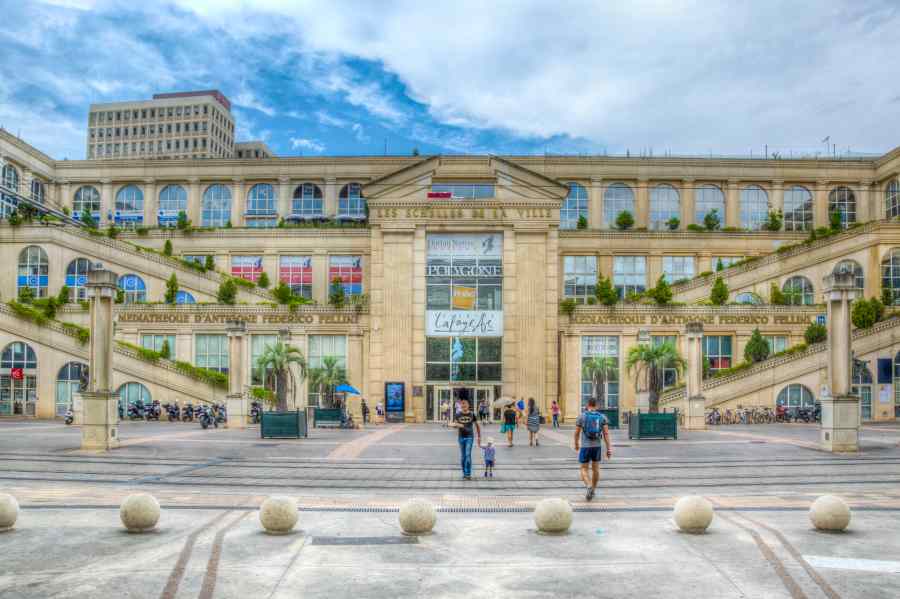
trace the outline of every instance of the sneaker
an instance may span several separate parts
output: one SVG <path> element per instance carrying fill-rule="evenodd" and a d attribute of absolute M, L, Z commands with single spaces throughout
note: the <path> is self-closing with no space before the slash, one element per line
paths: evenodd
<path fill-rule="evenodd" d="M 489 475 L 492 479 L 493 476 L 493 472 L 491 471 Z"/>
<path fill-rule="evenodd" d="M 466 480 L 472 480 L 471 475 L 464 475 L 463 479 Z"/>
<path fill-rule="evenodd" d="M 589 488 L 586 493 L 586 501 L 591 501 L 593 498 L 595 493 L 595 489 L 593 488 Z"/>
<path fill-rule="evenodd" d="M 484 477 L 488 477 L 488 473 L 486 470 L 484 473 Z"/>

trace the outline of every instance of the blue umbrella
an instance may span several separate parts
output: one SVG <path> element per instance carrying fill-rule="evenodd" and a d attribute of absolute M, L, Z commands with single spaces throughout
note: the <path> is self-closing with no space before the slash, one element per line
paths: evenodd
<path fill-rule="evenodd" d="M 359 391 L 352 386 L 348 384 L 341 384 L 336 387 L 334 391 L 348 393 L 356 395 L 362 395 Z"/>

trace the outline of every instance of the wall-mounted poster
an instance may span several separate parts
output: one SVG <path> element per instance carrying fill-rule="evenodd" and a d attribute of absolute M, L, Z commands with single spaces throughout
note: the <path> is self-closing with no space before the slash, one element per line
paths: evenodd
<path fill-rule="evenodd" d="M 405 382 L 385 382 L 385 397 L 386 419 L 389 422 L 403 422 L 405 419 Z"/>

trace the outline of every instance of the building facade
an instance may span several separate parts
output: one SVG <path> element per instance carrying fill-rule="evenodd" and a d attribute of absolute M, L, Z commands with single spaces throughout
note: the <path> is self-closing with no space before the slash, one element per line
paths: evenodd
<path fill-rule="evenodd" d="M 0 271 L 0 287 L 9 299 L 28 286 L 35 297 L 54 296 L 65 283 L 72 301 L 84 300 L 82 276 L 91 263 L 100 262 L 121 276 L 116 335 L 124 343 L 159 351 L 165 341 L 173 360 L 224 372 L 230 367 L 228 323 L 237 320 L 247 324 L 241 383 L 246 390 L 257 384 L 254 362 L 266 345 L 281 337 L 300 348 L 313 368 L 332 358 L 372 405 L 382 402 L 395 418 L 408 421 L 439 420 L 455 399 L 490 402 L 499 397 L 534 398 L 546 413 L 554 400 L 571 421 L 599 385 L 582 367 L 593 358 L 611 358 L 616 366 L 601 384 L 606 404 L 623 410 L 646 407 L 646 381 L 625 366 L 629 352 L 638 345 L 670 342 L 686 356 L 685 324 L 703 322 L 708 407 L 812 406 L 825 384 L 824 361 L 816 345 L 803 346 L 807 327 L 823 320 L 822 279 L 837 268 L 852 269 L 864 297 L 900 298 L 900 149 L 874 159 L 831 160 L 462 156 L 273 158 L 189 160 L 54 161 L 15 137 L 1 134 L 6 215 L 40 183 L 42 201 L 77 214 L 87 210 L 100 226 L 130 225 L 115 239 L 63 225 L 1 225 L 0 248 L 9 267 Z M 891 319 L 856 334 L 857 381 L 866 420 L 900 417 L 900 339 Z M 42 378 L 41 353 L 53 354 L 52 341 L 9 317 L 3 346 L 20 343 L 36 353 L 32 363 L 24 346 L 0 366 L 0 413 L 15 411 L 19 383 L 12 370 L 34 377 L 33 414 L 51 416 L 65 403 L 51 385 L 67 372 Z M 743 365 L 744 347 L 757 328 L 778 356 L 763 373 Z M 123 378 L 123 394 L 177 399 L 177 391 Z M 299 382 L 291 398 L 297 405 L 322 405 L 329 393 Z M 679 407 L 680 373 L 665 372 L 664 407 Z M 219 286 L 230 277 L 244 280 L 234 305 L 218 304 Z M 644 294 L 662 279 L 672 285 L 672 304 L 657 306 Z M 83 326 L 87 316 L 78 304 L 68 304 L 56 319 Z M 281 281 L 304 305 L 281 305 L 270 289 Z M 729 289 L 725 305 L 710 305 L 711 287 L 720 277 Z M 621 301 L 606 307 L 597 297 L 606 279 Z M 173 303 L 163 303 L 172 272 L 181 284 Z M 181 212 L 192 226 L 176 226 Z M 337 288 L 346 301 L 335 307 Z"/>

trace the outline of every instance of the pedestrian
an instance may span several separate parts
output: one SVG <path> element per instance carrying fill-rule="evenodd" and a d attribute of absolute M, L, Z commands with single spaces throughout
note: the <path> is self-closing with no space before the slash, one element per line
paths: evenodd
<path fill-rule="evenodd" d="M 553 400 L 551 406 L 552 422 L 552 426 L 554 429 L 559 428 L 559 421 L 560 409 L 558 404 L 556 400 Z"/>
<path fill-rule="evenodd" d="M 529 434 L 529 446 L 539 446 L 538 434 L 539 436 L 541 414 L 533 398 L 529 398 L 528 403 L 527 427 Z"/>
<path fill-rule="evenodd" d="M 380 424 L 384 422 L 384 409 L 383 404 L 379 402 L 376 406 L 376 414 L 377 420 Z"/>
<path fill-rule="evenodd" d="M 488 437 L 486 446 L 482 446 L 482 450 L 485 469 L 484 477 L 493 477 L 493 470 L 495 463 L 495 452 L 494 441 L 492 437 Z"/>
<path fill-rule="evenodd" d="M 471 456 L 473 443 L 477 443 L 481 447 L 481 435 L 480 427 L 475 414 L 471 409 L 468 400 L 464 399 L 460 401 L 460 410 L 451 426 L 458 429 L 458 441 L 460 450 L 462 471 L 464 480 L 471 480 L 471 467 L 472 463 Z"/>
<path fill-rule="evenodd" d="M 579 452 L 578 456 L 581 476 L 586 488 L 586 500 L 590 501 L 594 496 L 600 475 L 599 470 L 602 454 L 601 438 L 605 442 L 607 459 L 611 458 L 612 453 L 608 429 L 608 419 L 597 410 L 595 398 L 589 398 L 587 405 L 587 409 L 577 418 L 574 439 L 574 449 Z"/>
<path fill-rule="evenodd" d="M 488 415 L 489 411 L 487 400 L 483 399 L 479 405 L 479 415 L 481 423 L 486 423 L 488 419 Z"/>
<path fill-rule="evenodd" d="M 369 421 L 369 409 L 366 402 L 364 398 L 361 401 L 361 408 L 362 414 L 363 424 L 367 424 Z"/>
<path fill-rule="evenodd" d="M 445 400 L 441 402 L 441 419 L 448 424 L 451 419 L 450 416 L 450 406 L 449 401 Z"/>
<path fill-rule="evenodd" d="M 499 432 L 507 434 L 508 447 L 513 447 L 513 437 L 516 427 L 518 419 L 518 415 L 514 405 L 510 404 L 505 407 L 503 414 L 503 423 Z"/>

